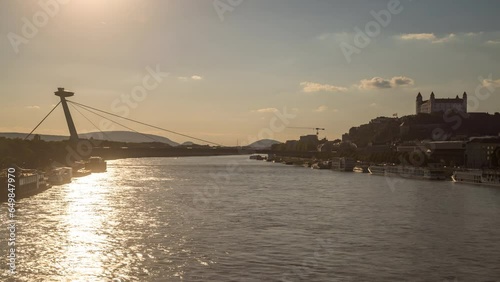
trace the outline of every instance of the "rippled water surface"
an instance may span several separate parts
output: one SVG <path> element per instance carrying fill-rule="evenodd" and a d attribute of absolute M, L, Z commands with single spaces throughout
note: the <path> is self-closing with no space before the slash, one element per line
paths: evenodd
<path fill-rule="evenodd" d="M 158 158 L 108 161 L 108 172 L 76 179 L 70 184 L 55 187 L 18 203 L 16 244 L 18 274 L 10 277 L 4 262 L 1 280 L 24 281 L 124 281 L 500 281 L 500 188 L 412 180 L 398 181 L 365 174 L 336 172 L 247 160 L 247 156 L 228 157 Z M 2 228 L 0 243 L 5 263 L 7 258 L 7 228 Z M 7 226 L 7 208 L 3 203 L 1 217 L 3 226 Z"/>

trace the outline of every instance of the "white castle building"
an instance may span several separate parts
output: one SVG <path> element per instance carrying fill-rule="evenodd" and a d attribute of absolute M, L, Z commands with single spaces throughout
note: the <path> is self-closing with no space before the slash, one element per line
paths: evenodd
<path fill-rule="evenodd" d="M 456 98 L 446 98 L 436 99 L 434 92 L 432 92 L 429 100 L 423 100 L 421 93 L 418 93 L 416 100 L 416 114 L 422 113 L 426 113 L 445 112 L 452 109 L 466 113 L 467 113 L 467 95 L 464 91 L 462 98 L 460 98 L 457 94 Z"/>

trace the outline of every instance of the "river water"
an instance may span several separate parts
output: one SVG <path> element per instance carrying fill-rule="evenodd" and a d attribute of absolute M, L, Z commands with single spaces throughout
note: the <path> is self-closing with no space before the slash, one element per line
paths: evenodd
<path fill-rule="evenodd" d="M 8 228 L 2 228 L 0 241 L 4 262 L 0 279 L 4 281 L 500 281 L 500 189 L 447 182 L 433 182 L 413 180 L 397 181 L 383 177 L 357 173 L 344 173 L 249 160 L 247 156 L 129 159 L 108 161 L 108 172 L 76 179 L 70 184 L 54 187 L 40 194 L 17 203 L 16 236 L 17 274 L 11 275 L 7 272 Z M 3 227 L 8 225 L 6 204 L 2 204 L 1 217 Z"/>

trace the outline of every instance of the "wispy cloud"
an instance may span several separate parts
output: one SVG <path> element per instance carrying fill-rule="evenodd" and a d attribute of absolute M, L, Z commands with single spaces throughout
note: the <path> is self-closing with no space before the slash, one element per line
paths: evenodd
<path fill-rule="evenodd" d="M 452 33 L 444 36 L 442 37 L 438 37 L 433 33 L 415 33 L 413 34 L 403 34 L 399 36 L 399 39 L 407 41 L 413 40 L 426 41 L 433 43 L 444 43 L 449 42 L 456 38 L 456 35 Z"/>
<path fill-rule="evenodd" d="M 359 86 L 358 84 L 358 88 L 363 89 L 385 89 L 401 87 L 412 85 L 414 84 L 414 80 L 410 78 L 402 76 L 397 76 L 390 79 L 386 79 L 379 77 L 374 77 L 370 79 L 365 79 L 361 80 Z"/>
<path fill-rule="evenodd" d="M 486 45 L 500 45 L 500 40 L 490 40 L 484 43 L 488 44 Z"/>
<path fill-rule="evenodd" d="M 404 34 L 400 36 L 400 39 L 405 40 L 427 40 L 431 41 L 436 39 L 436 36 L 432 33 L 421 33 L 417 34 Z"/>
<path fill-rule="evenodd" d="M 29 110 L 39 110 L 40 108 L 40 107 L 35 105 L 33 106 L 26 106 L 25 108 Z"/>
<path fill-rule="evenodd" d="M 489 79 L 485 79 L 482 81 L 482 85 L 485 87 L 492 88 L 500 88 L 500 79 L 495 80 Z"/>
<path fill-rule="evenodd" d="M 317 109 L 313 110 L 316 112 L 324 112 L 328 110 L 328 107 L 324 105 L 319 106 Z"/>
<path fill-rule="evenodd" d="M 278 109 L 274 108 L 263 108 L 261 109 L 260 109 L 252 111 L 252 112 L 265 113 L 273 113 L 278 112 Z"/>
<path fill-rule="evenodd" d="M 184 82 L 188 82 L 186 81 L 192 80 L 196 81 L 203 80 L 203 77 L 198 75 L 192 75 L 191 77 L 181 76 L 177 77 L 178 80 Z"/>
<path fill-rule="evenodd" d="M 303 91 L 307 93 L 322 92 L 340 92 L 347 91 L 347 88 L 327 84 L 323 84 L 311 82 L 301 82 L 299 85 L 303 87 Z"/>
<path fill-rule="evenodd" d="M 482 32 L 471 32 L 464 34 L 467 36 L 476 36 L 481 35 L 485 32 L 480 31 Z"/>

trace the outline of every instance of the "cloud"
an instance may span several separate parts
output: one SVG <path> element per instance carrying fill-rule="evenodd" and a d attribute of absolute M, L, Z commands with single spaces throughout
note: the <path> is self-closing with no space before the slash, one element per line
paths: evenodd
<path fill-rule="evenodd" d="M 451 41 L 456 38 L 456 35 L 452 33 L 444 36 L 442 37 L 438 37 L 433 33 L 416 33 L 414 34 L 404 34 L 399 36 L 399 39 L 407 41 L 413 40 L 426 41 L 433 43 L 445 43 Z"/>
<path fill-rule="evenodd" d="M 361 80 L 359 87 L 359 88 L 364 89 L 370 89 L 377 88 L 381 89 L 386 88 L 392 88 L 390 80 L 387 80 L 380 77 L 375 77 L 371 79 L 365 79 Z"/>
<path fill-rule="evenodd" d="M 421 33 L 417 34 L 404 34 L 400 36 L 400 39 L 405 40 L 427 40 L 431 41 L 436 39 L 436 36 L 432 33 Z"/>
<path fill-rule="evenodd" d="M 198 75 L 194 75 L 190 77 L 181 76 L 177 78 L 179 79 L 177 80 L 184 82 L 186 82 L 190 80 L 194 80 L 196 81 L 203 80 L 203 77 Z"/>
<path fill-rule="evenodd" d="M 500 88 L 500 79 L 495 80 L 491 79 L 484 79 L 482 82 L 483 87 L 491 88 L 492 89 L 496 88 Z"/>
<path fill-rule="evenodd" d="M 444 37 L 440 38 L 437 39 L 432 41 L 432 43 L 444 43 L 449 42 L 455 39 L 456 37 L 456 35 L 452 33 L 453 34 L 450 34 Z"/>
<path fill-rule="evenodd" d="M 373 103 L 368 106 L 372 107 L 376 107 L 378 105 L 375 103 Z"/>
<path fill-rule="evenodd" d="M 35 105 L 36 106 L 26 106 L 25 108 L 29 110 L 36 110 L 40 109 L 40 107 Z"/>
<path fill-rule="evenodd" d="M 301 82 L 299 85 L 303 87 L 303 91 L 307 93 L 311 93 L 323 91 L 328 92 L 340 92 L 347 91 L 347 88 L 326 84 L 322 84 L 311 82 Z"/>
<path fill-rule="evenodd" d="M 485 43 L 488 45 L 500 45 L 500 40 L 490 40 Z"/>
<path fill-rule="evenodd" d="M 361 80 L 359 85 L 357 86 L 361 89 L 388 89 L 393 88 L 402 87 L 414 84 L 414 80 L 410 78 L 402 76 L 397 76 L 390 79 L 386 79 L 379 77 L 374 77 L 370 79 L 365 79 Z"/>
<path fill-rule="evenodd" d="M 317 109 L 313 110 L 316 112 L 323 112 L 329 109 L 328 108 L 328 107 L 324 105 L 319 106 Z"/>
<path fill-rule="evenodd" d="M 410 85 L 412 85 L 414 84 L 414 80 L 410 78 L 402 76 L 397 76 L 399 77 L 393 77 L 391 80 L 391 85 L 394 87 Z"/>
<path fill-rule="evenodd" d="M 480 31 L 482 32 L 475 32 L 477 33 L 473 32 L 471 32 L 464 34 L 467 36 L 476 36 L 481 35 L 485 32 Z"/>
<path fill-rule="evenodd" d="M 278 112 L 278 109 L 274 108 L 261 108 L 263 109 L 259 109 L 252 112 L 265 113 L 273 113 Z"/>

